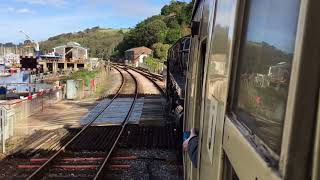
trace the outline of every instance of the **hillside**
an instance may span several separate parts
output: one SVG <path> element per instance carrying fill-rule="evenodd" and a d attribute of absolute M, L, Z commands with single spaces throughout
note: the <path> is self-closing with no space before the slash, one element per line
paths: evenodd
<path fill-rule="evenodd" d="M 166 53 L 171 44 L 173 44 L 182 37 L 190 34 L 191 31 L 189 26 L 191 18 L 194 1 L 191 1 L 190 3 L 179 1 L 171 1 L 170 3 L 162 7 L 160 14 L 150 17 L 139 23 L 135 27 L 125 34 L 123 42 L 118 45 L 116 49 L 119 56 L 123 56 L 125 50 L 132 48 L 132 47 L 143 46 L 149 47 L 155 51 L 163 51 L 164 56 L 159 56 L 155 55 L 155 58 L 162 60 L 166 60 Z"/>
<path fill-rule="evenodd" d="M 123 40 L 124 34 L 129 30 L 123 29 L 106 29 L 98 27 L 93 28 L 89 29 L 75 33 L 66 33 L 51 37 L 48 40 L 40 42 L 40 47 L 42 52 L 47 52 L 51 51 L 53 47 L 65 44 L 68 42 L 72 41 L 80 43 L 83 47 L 89 48 L 89 57 L 102 57 L 107 58 L 111 56 L 116 46 Z"/>
<path fill-rule="evenodd" d="M 65 44 L 70 41 L 74 41 L 79 43 L 83 46 L 89 48 L 89 53 L 90 57 L 101 57 L 108 58 L 112 56 L 116 58 L 123 56 L 125 51 L 133 47 L 144 46 L 149 47 L 155 51 L 154 58 L 162 61 L 166 60 L 167 51 L 171 44 L 173 44 L 182 37 L 190 34 L 190 29 L 189 25 L 194 1 L 191 1 L 190 3 L 178 1 L 171 1 L 170 3 L 162 7 L 161 12 L 157 15 L 150 17 L 139 23 L 133 28 L 129 30 L 127 29 L 105 29 L 96 27 L 75 33 L 66 33 L 52 37 L 47 40 L 40 43 L 40 47 L 43 52 L 51 51 L 52 48 L 59 45 Z"/>

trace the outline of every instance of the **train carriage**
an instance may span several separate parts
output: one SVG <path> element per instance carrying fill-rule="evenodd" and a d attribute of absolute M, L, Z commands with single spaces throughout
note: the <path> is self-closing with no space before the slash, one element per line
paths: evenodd
<path fill-rule="evenodd" d="M 169 99 L 169 101 L 172 106 L 172 110 L 179 106 L 183 106 L 185 90 L 186 75 L 185 73 L 187 68 L 187 64 L 189 59 L 190 43 L 190 36 L 187 36 L 182 38 L 178 41 L 168 50 L 167 69 L 167 91 Z"/>
<path fill-rule="evenodd" d="M 320 2 L 316 0 L 196 0 L 191 22 L 192 30 L 189 60 L 184 71 L 186 76 L 184 104 L 184 131 L 194 128 L 199 129 L 198 158 L 196 169 L 188 157 L 184 153 L 184 175 L 186 180 L 237 180 L 273 180 L 277 179 L 304 180 L 320 180 L 320 144 L 319 92 L 320 76 L 320 33 L 319 12 Z"/>

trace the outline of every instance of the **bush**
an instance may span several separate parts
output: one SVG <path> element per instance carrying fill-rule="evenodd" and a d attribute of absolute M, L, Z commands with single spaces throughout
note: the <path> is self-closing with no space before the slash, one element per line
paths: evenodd
<path fill-rule="evenodd" d="M 156 43 L 152 45 L 152 49 L 154 53 L 155 54 L 153 54 L 155 58 L 159 59 L 161 61 L 165 61 L 167 58 L 167 54 L 168 50 L 170 47 L 170 45 L 168 44 Z"/>
<path fill-rule="evenodd" d="M 99 71 L 95 71 L 79 70 L 81 71 L 77 71 L 72 74 L 70 78 L 67 79 L 73 79 L 75 80 L 80 79 L 84 80 L 84 83 L 87 88 L 90 85 L 91 81 L 91 80 L 95 78 L 98 72 Z"/>
<path fill-rule="evenodd" d="M 160 71 L 163 66 L 163 64 L 159 59 L 155 58 L 149 56 L 149 57 L 146 58 L 144 62 L 144 63 L 147 67 L 149 70 L 149 71 L 157 73 Z"/>

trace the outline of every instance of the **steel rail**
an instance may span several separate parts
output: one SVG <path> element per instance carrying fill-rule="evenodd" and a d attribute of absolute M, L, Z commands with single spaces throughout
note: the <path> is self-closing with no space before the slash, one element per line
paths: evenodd
<path fill-rule="evenodd" d="M 133 75 L 133 74 L 129 72 L 130 71 L 124 69 L 133 79 L 134 80 L 136 85 L 135 92 L 135 96 L 133 101 L 130 107 L 129 111 L 121 125 L 122 126 L 121 130 L 118 135 L 116 139 L 108 153 L 107 157 L 105 158 L 96 175 L 94 178 L 94 180 L 103 179 L 104 174 L 106 169 L 108 160 L 110 159 L 111 155 L 113 152 L 125 128 L 128 123 L 129 118 L 130 118 L 134 108 L 134 106 L 136 102 L 138 95 L 138 84 L 137 80 Z"/>
<path fill-rule="evenodd" d="M 161 93 L 164 97 L 165 93 L 165 91 L 161 88 L 159 84 L 156 83 L 153 79 L 146 75 L 147 73 L 148 75 L 148 73 L 137 69 L 129 66 L 124 66 L 140 74 L 145 77 L 153 83 Z M 153 75 L 151 74 L 150 74 L 151 76 Z"/>
<path fill-rule="evenodd" d="M 61 153 L 65 151 L 66 147 L 69 145 L 83 133 L 88 127 L 92 125 L 95 120 L 102 114 L 119 95 L 125 83 L 125 79 L 122 73 L 118 68 L 114 67 L 121 75 L 122 80 L 120 88 L 118 89 L 116 93 L 111 100 L 103 110 L 96 115 L 92 121 L 91 121 L 80 130 L 82 131 L 79 132 L 70 140 L 53 155 L 43 164 L 35 171 L 29 176 L 28 175 L 27 180 L 31 180 L 35 179 L 36 180 L 41 179 L 45 173 L 50 167 L 57 159 L 61 154 Z"/>

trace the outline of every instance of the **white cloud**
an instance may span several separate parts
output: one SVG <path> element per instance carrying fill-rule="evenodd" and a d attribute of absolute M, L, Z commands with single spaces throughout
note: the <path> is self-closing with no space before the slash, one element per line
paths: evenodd
<path fill-rule="evenodd" d="M 14 8 L 10 7 L 8 7 L 7 10 L 9 12 L 14 12 L 16 10 Z"/>
<path fill-rule="evenodd" d="M 21 9 L 17 9 L 16 11 L 17 13 L 26 14 L 32 14 L 35 12 L 27 8 L 23 8 Z"/>
<path fill-rule="evenodd" d="M 0 7 L 0 12 L 5 13 L 12 13 L 27 14 L 33 14 L 36 13 L 32 10 L 27 8 L 20 8 L 6 7 L 4 8 L 3 6 L 1 9 Z"/>

